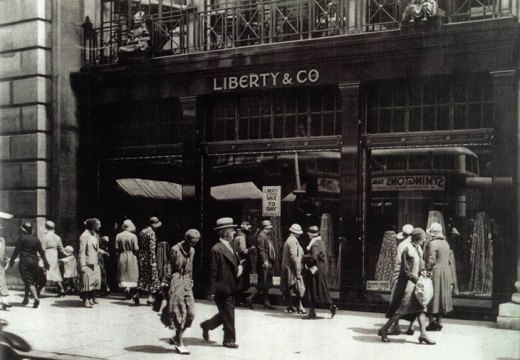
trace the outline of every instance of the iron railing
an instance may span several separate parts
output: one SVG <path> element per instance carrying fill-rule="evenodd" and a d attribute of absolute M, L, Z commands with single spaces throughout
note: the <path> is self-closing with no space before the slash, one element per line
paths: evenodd
<path fill-rule="evenodd" d="M 196 7 L 148 15 L 145 21 L 150 32 L 149 48 L 145 55 L 153 57 L 208 51 L 245 46 L 367 32 L 394 30 L 400 28 L 403 9 L 402 0 L 279 0 L 254 2 L 254 0 L 244 0 L 250 3 L 226 7 L 210 6 L 203 11 L 197 11 Z M 119 48 L 127 43 L 129 33 L 128 19 L 109 22 L 95 29 L 88 19 L 83 27 L 83 52 L 82 57 L 84 65 L 95 65 L 116 63 L 119 59 Z M 517 0 L 448 0 L 445 8 L 440 8 L 439 14 L 442 22 L 461 22 L 518 15 Z"/>

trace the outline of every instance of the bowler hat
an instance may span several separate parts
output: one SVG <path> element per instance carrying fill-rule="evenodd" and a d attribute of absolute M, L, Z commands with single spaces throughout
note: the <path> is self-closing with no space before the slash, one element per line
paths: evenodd
<path fill-rule="evenodd" d="M 225 217 L 217 219 L 216 223 L 216 227 L 214 227 L 214 230 L 219 230 L 229 228 L 235 228 L 238 226 L 235 224 L 233 224 L 233 219 L 230 217 Z"/>
<path fill-rule="evenodd" d="M 303 231 L 300 225 L 296 223 L 294 225 L 293 223 L 289 229 L 289 231 L 295 234 L 300 235 L 304 232 Z"/>
<path fill-rule="evenodd" d="M 151 218 L 150 216 L 149 223 L 151 227 L 157 228 L 161 226 L 162 224 L 158 217 L 154 216 L 152 216 Z"/>
<path fill-rule="evenodd" d="M 270 221 L 271 220 L 263 220 L 261 224 L 262 228 L 265 229 L 272 229 L 273 227 L 273 226 Z"/>
<path fill-rule="evenodd" d="M 32 224 L 29 222 L 25 222 L 21 225 L 20 229 L 21 229 L 23 233 L 27 234 L 31 234 L 32 232 Z"/>

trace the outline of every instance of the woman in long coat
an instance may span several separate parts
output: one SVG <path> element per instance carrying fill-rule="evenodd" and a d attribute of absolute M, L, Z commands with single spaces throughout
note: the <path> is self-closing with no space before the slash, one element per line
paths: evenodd
<path fill-rule="evenodd" d="M 324 305 L 328 306 L 331 313 L 331 319 L 335 315 L 337 308 L 333 303 L 330 294 L 327 282 L 327 263 L 326 259 L 325 246 L 319 233 L 319 228 L 316 226 L 310 226 L 307 232 L 310 241 L 307 247 L 308 254 L 304 255 L 302 262 L 304 264 L 303 275 L 306 291 L 306 295 L 309 302 L 309 312 L 303 319 L 317 319 L 315 308 L 318 305 Z"/>
<path fill-rule="evenodd" d="M 49 264 L 47 261 L 46 256 L 41 243 L 36 236 L 32 234 L 32 224 L 29 222 L 24 222 L 21 227 L 22 234 L 21 234 L 16 243 L 15 249 L 12 255 L 9 263 L 9 267 L 14 266 L 15 259 L 20 255 L 19 268 L 20 275 L 25 286 L 26 293 L 30 292 L 34 299 L 33 308 L 38 308 L 40 301 L 36 287 L 40 277 L 40 272 L 38 254 L 39 254 L 43 261 L 46 269 L 49 269 Z M 26 299 L 24 298 L 24 304 L 26 304 Z"/>
<path fill-rule="evenodd" d="M 302 304 L 302 299 L 305 293 L 305 288 L 302 276 L 302 260 L 304 252 L 298 241 L 298 238 L 303 232 L 299 224 L 293 224 L 289 229 L 290 234 L 284 245 L 283 251 L 280 288 L 287 305 L 287 312 L 296 312 L 303 314 L 307 313 Z M 294 291 L 298 297 L 298 307 L 296 310 L 292 303 L 292 292 Z"/>
<path fill-rule="evenodd" d="M 94 291 L 100 290 L 101 284 L 101 275 L 98 256 L 99 250 L 99 237 L 97 233 L 101 226 L 100 220 L 96 218 L 90 218 L 85 221 L 86 228 L 79 238 L 79 251 L 78 255 L 79 261 L 79 268 L 81 276 L 80 288 L 79 289 L 85 307 L 90 308 L 97 303 L 94 297 Z"/>
<path fill-rule="evenodd" d="M 170 254 L 170 266 L 168 266 L 163 282 L 169 282 L 168 305 L 164 307 L 161 319 L 163 323 L 176 331 L 175 335 L 172 339 L 178 353 L 183 354 L 188 354 L 190 353 L 184 345 L 182 335 L 187 328 L 191 327 L 195 314 L 195 303 L 193 293 L 193 261 L 195 254 L 195 246 L 200 238 L 200 232 L 195 229 L 189 229 L 185 234 L 184 240 L 172 247 Z"/>
<path fill-rule="evenodd" d="M 62 283 L 63 280 L 61 274 L 58 259 L 59 261 L 59 254 L 65 257 L 62 241 L 60 237 L 55 232 L 55 224 L 51 221 L 46 221 L 45 228 L 46 233 L 41 237 L 42 246 L 45 251 L 46 257 L 50 267 L 46 273 L 46 277 L 47 281 L 55 282 L 59 290 L 57 297 L 65 297 L 65 292 Z"/>
<path fill-rule="evenodd" d="M 138 254 L 139 270 L 139 281 L 138 288 L 139 292 L 148 293 L 147 305 L 151 305 L 154 303 L 156 294 L 160 289 L 160 283 L 157 266 L 156 256 L 157 238 L 155 230 L 163 224 L 156 216 L 149 218 L 149 226 L 142 230 L 139 234 L 139 250 Z M 134 297 L 134 301 L 137 306 L 139 303 L 139 297 Z"/>
<path fill-rule="evenodd" d="M 453 310 L 452 301 L 452 289 L 453 283 L 450 259 L 451 249 L 442 232 L 442 226 L 438 223 L 432 223 L 427 233 L 431 235 L 432 239 L 429 243 L 426 249 L 425 259 L 426 263 L 426 269 L 432 272 L 432 277 L 434 292 L 434 296 L 428 308 L 428 313 L 430 316 L 430 322 L 427 328 L 430 331 L 440 331 L 442 328 L 442 317 Z M 432 321 L 435 314 L 436 320 Z"/>
<path fill-rule="evenodd" d="M 5 254 L 6 246 L 4 237 L 0 237 L 0 296 L 2 303 L 2 307 L 5 311 L 8 308 L 12 307 L 8 300 L 9 294 L 8 290 L 5 276 L 5 272 L 7 265 L 5 259 Z M 0 225 L 0 230 L 5 228 Z"/>
<path fill-rule="evenodd" d="M 400 271 L 395 289 L 402 289 L 399 294 L 395 293 L 392 295 L 401 297 L 401 302 L 399 307 L 383 327 L 379 330 L 378 334 L 383 342 L 391 342 L 388 338 L 388 331 L 391 326 L 402 317 L 407 315 L 416 316 L 419 322 L 421 334 L 419 338 L 419 343 L 425 343 L 432 346 L 436 343 L 427 337 L 426 332 L 425 306 L 419 302 L 415 295 L 415 287 L 420 274 L 423 269 L 422 252 L 421 248 L 426 239 L 426 234 L 422 228 L 415 228 L 412 232 L 410 242 L 404 243 L 406 244 L 401 255 L 401 264 Z M 404 282 L 406 286 L 399 286 Z"/>
<path fill-rule="evenodd" d="M 138 284 L 139 276 L 138 262 L 135 254 L 139 250 L 137 237 L 135 234 L 136 228 L 131 220 L 128 219 L 123 222 L 122 229 L 123 231 L 116 235 L 115 244 L 115 249 L 118 254 L 118 267 L 117 276 L 119 288 L 123 289 L 125 293 L 129 298 L 133 292 L 134 294 Z"/>

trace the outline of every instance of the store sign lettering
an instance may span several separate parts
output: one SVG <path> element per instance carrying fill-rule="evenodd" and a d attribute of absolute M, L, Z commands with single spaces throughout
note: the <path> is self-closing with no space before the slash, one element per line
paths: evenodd
<path fill-rule="evenodd" d="M 389 291 L 391 290 L 389 281 L 368 280 L 366 283 L 366 290 L 369 291 Z"/>
<path fill-rule="evenodd" d="M 417 176 L 398 176 L 376 177 L 372 179 L 371 187 L 372 191 L 412 191 L 416 190 L 435 191 L 441 191 L 445 190 L 445 176 L 437 176 L 419 175 Z"/>
<path fill-rule="evenodd" d="M 269 72 L 256 74 L 256 73 L 247 74 L 239 76 L 231 76 L 220 78 L 213 78 L 213 91 L 219 91 L 241 89 L 272 87 L 296 84 L 316 83 L 319 79 L 320 75 L 318 70 L 314 69 L 308 70 L 301 70 L 294 72 Z"/>
<path fill-rule="evenodd" d="M 269 216 L 281 216 L 281 186 L 263 186 L 262 189 L 263 196 L 262 207 L 262 216 L 266 217 Z"/>

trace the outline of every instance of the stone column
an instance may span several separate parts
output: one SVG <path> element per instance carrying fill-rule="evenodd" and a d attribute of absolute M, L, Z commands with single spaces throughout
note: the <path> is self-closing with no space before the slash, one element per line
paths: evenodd
<path fill-rule="evenodd" d="M 342 260 L 340 295 L 342 301 L 346 301 L 347 289 L 352 290 L 358 294 L 362 294 L 362 273 L 363 263 L 362 256 L 363 252 L 362 235 L 360 228 L 361 220 L 362 198 L 360 168 L 359 126 L 360 128 L 359 103 L 360 81 L 339 83 L 342 101 L 342 136 L 341 159 L 341 172 L 340 176 L 341 188 L 341 207 L 340 212 L 342 219 L 342 224 L 339 235 L 346 237 L 346 249 L 343 249 Z"/>
<path fill-rule="evenodd" d="M 497 320 L 498 327 L 520 330 L 520 272 L 520 225 L 518 219 L 520 214 L 519 187 L 519 173 L 520 169 L 519 162 L 519 141 L 520 137 L 518 115 L 518 82 L 515 69 L 491 72 L 494 98 L 494 137 L 495 141 L 493 151 L 493 195 L 495 204 L 493 205 L 494 217 L 505 217 L 503 223 L 511 225 L 504 229 L 504 240 L 510 239 L 511 245 L 516 246 L 516 293 L 513 294 L 511 302 L 500 304 Z M 495 179 L 500 177 L 513 178 L 513 189 L 504 189 Z M 495 298 L 501 299 L 497 295 L 497 289 L 493 289 Z M 494 259 L 495 264 L 501 259 Z M 507 270 L 514 271 L 513 268 Z"/>

